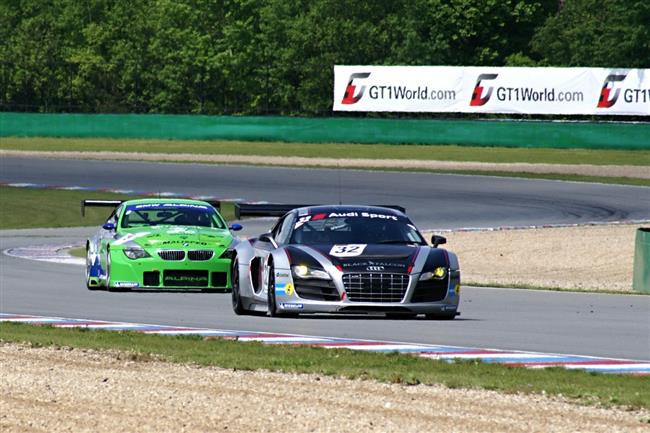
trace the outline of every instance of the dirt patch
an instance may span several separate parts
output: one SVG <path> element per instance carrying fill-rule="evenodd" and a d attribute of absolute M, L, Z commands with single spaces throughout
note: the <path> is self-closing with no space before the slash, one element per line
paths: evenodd
<path fill-rule="evenodd" d="M 440 233 L 448 239 L 447 248 L 455 252 L 459 257 L 464 284 L 477 283 L 483 285 L 523 285 L 547 288 L 563 288 L 577 290 L 599 290 L 632 293 L 632 287 L 634 250 L 636 231 L 642 225 L 613 225 L 512 230 Z"/>
<path fill-rule="evenodd" d="M 630 411 L 579 406 L 561 399 L 543 396 L 509 395 L 489 391 L 450 389 L 440 386 L 408 386 L 348 380 L 320 376 L 240 371 L 156 362 L 131 361 L 123 354 L 49 348 L 32 348 L 11 344 L 0 345 L 0 427 L 3 432 L 178 432 L 281 432 L 294 431 L 325 432 L 567 432 L 648 432 L 649 411 Z"/>
<path fill-rule="evenodd" d="M 0 150 L 0 156 L 30 156 L 52 158 L 91 159 L 96 160 L 120 160 L 215 163 L 246 164 L 258 164 L 280 166 L 327 167 L 397 169 L 444 170 L 491 171 L 518 173 L 556 174 L 610 177 L 623 177 L 643 179 L 650 179 L 650 171 L 647 166 L 568 164 L 493 163 L 417 160 L 385 159 L 353 159 L 270 156 L 189 154 L 142 153 L 136 152 L 114 152 L 30 151 Z"/>

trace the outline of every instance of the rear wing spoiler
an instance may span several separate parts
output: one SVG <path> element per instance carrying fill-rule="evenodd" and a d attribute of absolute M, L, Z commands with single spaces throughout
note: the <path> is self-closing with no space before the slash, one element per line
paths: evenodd
<path fill-rule="evenodd" d="M 85 216 L 85 207 L 106 207 L 115 208 L 127 200 L 102 200 L 89 199 L 81 201 L 81 212 L 82 216 Z M 220 211 L 220 201 L 202 200 L 208 203 L 219 211 Z"/>
<path fill-rule="evenodd" d="M 265 216 L 270 217 L 276 216 L 279 217 L 294 209 L 303 207 L 314 206 L 307 204 L 259 204 L 235 203 L 234 207 L 235 211 L 235 218 L 239 220 L 243 217 L 261 217 Z"/>
<path fill-rule="evenodd" d="M 124 200 L 98 200 L 91 199 L 87 200 L 81 200 L 81 212 L 82 216 L 85 216 L 85 207 L 106 207 L 115 208 L 121 204 Z"/>
<path fill-rule="evenodd" d="M 235 219 L 239 220 L 243 217 L 279 217 L 294 209 L 304 207 L 318 206 L 319 205 L 307 204 L 260 204 L 238 203 L 234 204 Z M 404 207 L 396 205 L 378 205 L 376 206 L 397 210 L 403 213 L 407 213 Z"/>

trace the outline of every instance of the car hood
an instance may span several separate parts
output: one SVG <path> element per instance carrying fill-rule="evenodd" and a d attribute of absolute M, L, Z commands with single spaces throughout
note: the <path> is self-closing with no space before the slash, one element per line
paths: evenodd
<path fill-rule="evenodd" d="M 331 260 L 333 264 L 341 266 L 344 272 L 394 272 L 407 273 L 409 268 L 414 262 L 419 249 L 417 245 L 366 244 L 358 251 L 352 251 L 350 256 L 342 256 L 333 245 L 316 245 L 310 246 Z M 345 251 L 343 255 L 348 254 Z"/>
<path fill-rule="evenodd" d="M 232 241 L 233 237 L 229 230 L 203 227 L 171 226 L 153 226 L 142 229 L 131 229 L 123 231 L 117 238 L 113 245 L 124 245 L 128 243 L 134 242 L 146 249 L 198 249 L 202 248 L 213 249 L 224 249 L 228 247 Z"/>

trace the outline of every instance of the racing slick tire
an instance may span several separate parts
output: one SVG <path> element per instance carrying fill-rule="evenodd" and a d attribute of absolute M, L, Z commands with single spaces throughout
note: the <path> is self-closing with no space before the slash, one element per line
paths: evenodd
<path fill-rule="evenodd" d="M 107 291 L 112 292 L 122 292 L 126 290 L 124 288 L 112 287 L 110 285 L 110 279 L 111 259 L 110 250 L 108 246 L 107 248 L 106 263 L 106 276 L 105 287 Z"/>
<path fill-rule="evenodd" d="M 239 277 L 238 260 L 236 257 L 233 261 L 231 273 L 231 283 L 232 289 L 231 293 L 232 305 L 233 310 L 236 315 L 248 315 L 252 313 L 244 307 L 240 294 L 239 285 Z"/>
<path fill-rule="evenodd" d="M 277 303 L 275 295 L 275 275 L 273 263 L 269 263 L 269 274 L 267 287 L 268 299 L 267 301 L 268 305 L 268 312 L 270 317 L 296 317 L 299 316 L 295 313 L 290 313 L 282 312 L 277 309 Z"/>

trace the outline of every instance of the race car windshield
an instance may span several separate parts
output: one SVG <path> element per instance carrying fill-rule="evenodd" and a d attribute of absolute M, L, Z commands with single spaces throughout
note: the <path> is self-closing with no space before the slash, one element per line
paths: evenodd
<path fill-rule="evenodd" d="M 212 208 L 206 206 L 196 205 L 184 205 L 180 206 L 166 205 L 162 206 L 140 205 L 136 205 L 127 207 L 122 218 L 121 225 L 122 228 L 131 228 L 147 226 L 165 225 L 186 226 L 197 226 L 224 229 L 225 225 Z"/>
<path fill-rule="evenodd" d="M 311 245 L 318 244 L 347 244 L 360 243 L 369 244 L 373 243 L 396 244 L 412 244 L 425 245 L 426 243 L 415 227 L 406 218 L 402 218 L 391 215 L 376 215 L 372 218 L 360 216 L 340 216 L 330 217 L 324 214 L 299 217 L 295 224 L 290 243 Z"/>

